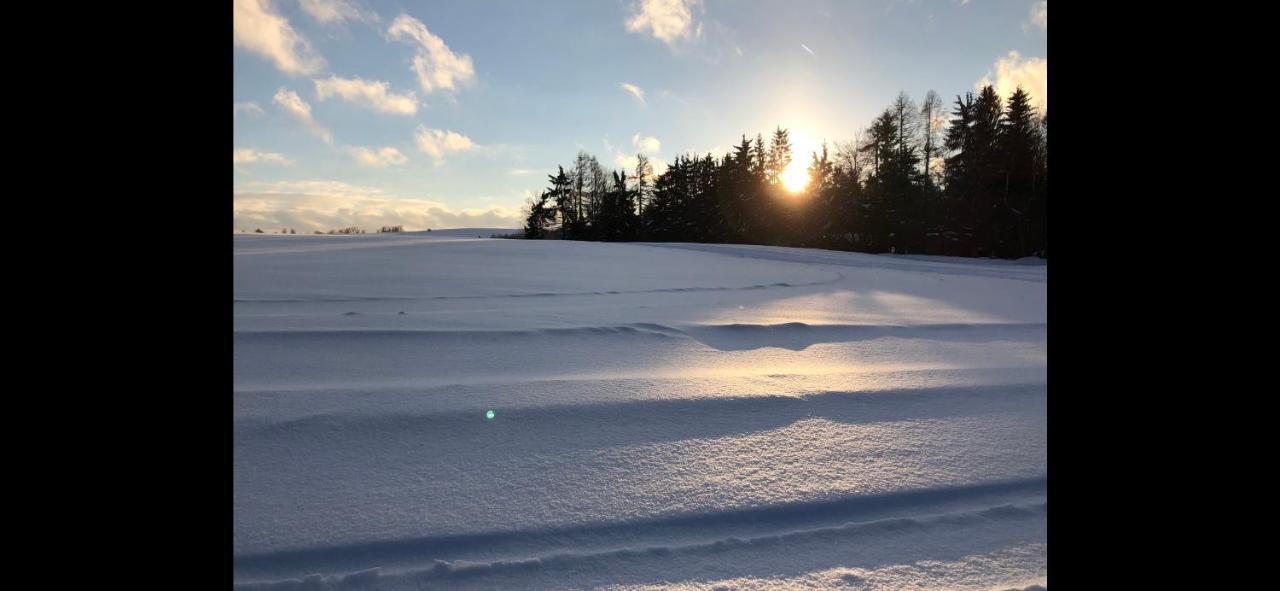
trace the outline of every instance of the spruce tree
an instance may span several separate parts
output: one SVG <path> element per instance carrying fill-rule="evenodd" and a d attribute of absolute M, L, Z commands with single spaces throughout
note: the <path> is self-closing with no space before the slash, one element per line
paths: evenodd
<path fill-rule="evenodd" d="M 1030 97 L 1020 86 L 1009 99 L 1004 111 L 1000 126 L 997 149 L 1001 172 L 1004 179 L 1002 195 L 997 209 L 1004 214 L 998 217 L 1002 223 L 998 229 L 1000 246 L 999 255 L 1009 257 L 1025 256 L 1031 252 L 1029 241 L 1031 235 L 1029 208 L 1031 202 L 1039 141 L 1037 116 L 1030 102 Z"/>
<path fill-rule="evenodd" d="M 767 158 L 766 174 L 771 185 L 778 183 L 780 176 L 790 164 L 792 160 L 792 149 L 789 139 L 789 132 L 779 126 L 772 136 Z"/>
<path fill-rule="evenodd" d="M 972 144 L 969 148 L 972 157 L 969 162 L 973 179 L 973 222 L 978 248 L 976 256 L 994 256 L 999 247 L 1000 238 L 997 227 L 998 207 L 997 196 L 1003 193 L 1003 182 L 997 150 L 997 142 L 1000 134 L 1001 102 L 993 87 L 989 85 L 982 88 L 974 105 L 974 114 Z"/>
<path fill-rule="evenodd" d="M 574 198 L 571 188 L 571 180 L 561 165 L 557 175 L 549 175 L 548 179 L 552 186 L 546 194 L 555 200 L 555 213 L 559 214 L 560 224 L 560 239 L 566 239 L 571 237 L 572 229 L 576 224 L 576 210 L 574 206 Z"/>
<path fill-rule="evenodd" d="M 530 239 L 540 239 L 545 238 L 546 226 L 553 221 L 556 213 L 554 208 L 547 205 L 550 196 L 548 192 L 542 191 L 537 198 L 531 198 L 528 204 L 528 213 L 526 217 L 525 238 Z"/>

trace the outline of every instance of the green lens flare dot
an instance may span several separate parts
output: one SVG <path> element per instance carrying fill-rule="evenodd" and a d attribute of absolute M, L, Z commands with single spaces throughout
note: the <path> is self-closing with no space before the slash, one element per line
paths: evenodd
<path fill-rule="evenodd" d="M 495 418 L 496 414 L 494 410 L 490 409 L 485 412 L 485 416 L 487 420 L 492 420 Z"/>

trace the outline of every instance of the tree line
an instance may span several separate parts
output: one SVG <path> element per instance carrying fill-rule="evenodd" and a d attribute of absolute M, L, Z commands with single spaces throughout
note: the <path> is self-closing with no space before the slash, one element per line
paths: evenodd
<path fill-rule="evenodd" d="M 331 229 L 326 232 L 318 230 L 314 230 L 313 234 L 320 235 L 342 235 L 365 234 L 366 230 L 353 226 L 340 229 Z M 393 226 L 383 226 L 376 231 L 376 233 L 396 233 L 405 231 L 403 225 L 395 225 Z M 297 234 L 293 228 L 286 228 L 277 233 L 282 234 Z M 252 232 L 261 234 L 265 232 L 259 228 Z M 427 232 L 432 231 L 427 228 Z"/>
<path fill-rule="evenodd" d="M 524 238 L 612 241 L 666 241 L 739 243 L 826 248 L 857 251 L 1015 258 L 1046 254 L 1047 118 L 1032 107 L 1030 94 L 1019 88 L 1004 102 L 991 86 L 957 97 L 949 113 L 933 90 L 917 105 L 904 93 L 852 139 L 811 154 L 808 186 L 794 194 L 784 189 L 781 176 L 791 163 L 792 153 L 788 131 L 779 127 L 768 138 L 743 136 L 727 155 L 679 155 L 657 176 L 651 161 L 640 153 L 634 170 L 606 171 L 595 157 L 581 151 L 567 170 L 562 166 L 547 178 L 550 185 L 527 203 Z"/>

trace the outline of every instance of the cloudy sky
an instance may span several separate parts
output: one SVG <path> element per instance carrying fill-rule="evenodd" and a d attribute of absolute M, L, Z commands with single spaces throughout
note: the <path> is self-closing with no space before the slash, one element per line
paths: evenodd
<path fill-rule="evenodd" d="M 484 0 L 453 1 L 303 0 L 234 0 L 233 161 L 236 229 L 293 227 L 300 231 L 402 224 L 408 229 L 463 227 L 520 227 L 519 210 L 528 196 L 545 187 L 546 175 L 584 149 L 608 166 L 627 165 L 639 151 L 660 162 L 689 151 L 721 155 L 744 134 L 767 133 L 778 125 L 789 128 L 797 151 L 808 151 L 827 141 L 847 141 L 904 90 L 918 102 L 929 89 L 937 90 L 949 107 L 956 95 L 991 82 L 1004 97 L 1020 84 L 1042 103 L 1046 86 L 1047 2 L 1022 0 Z"/>

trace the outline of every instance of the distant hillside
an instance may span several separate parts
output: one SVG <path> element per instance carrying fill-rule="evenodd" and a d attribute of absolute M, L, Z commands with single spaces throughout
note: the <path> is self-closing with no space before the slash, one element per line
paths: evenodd
<path fill-rule="evenodd" d="M 496 234 L 501 235 L 516 233 L 523 234 L 523 229 L 519 228 L 456 228 L 454 229 L 434 229 L 429 232 L 425 231 L 405 232 L 407 234 L 419 234 L 435 236 L 460 237 L 478 237 L 488 238 Z"/>

